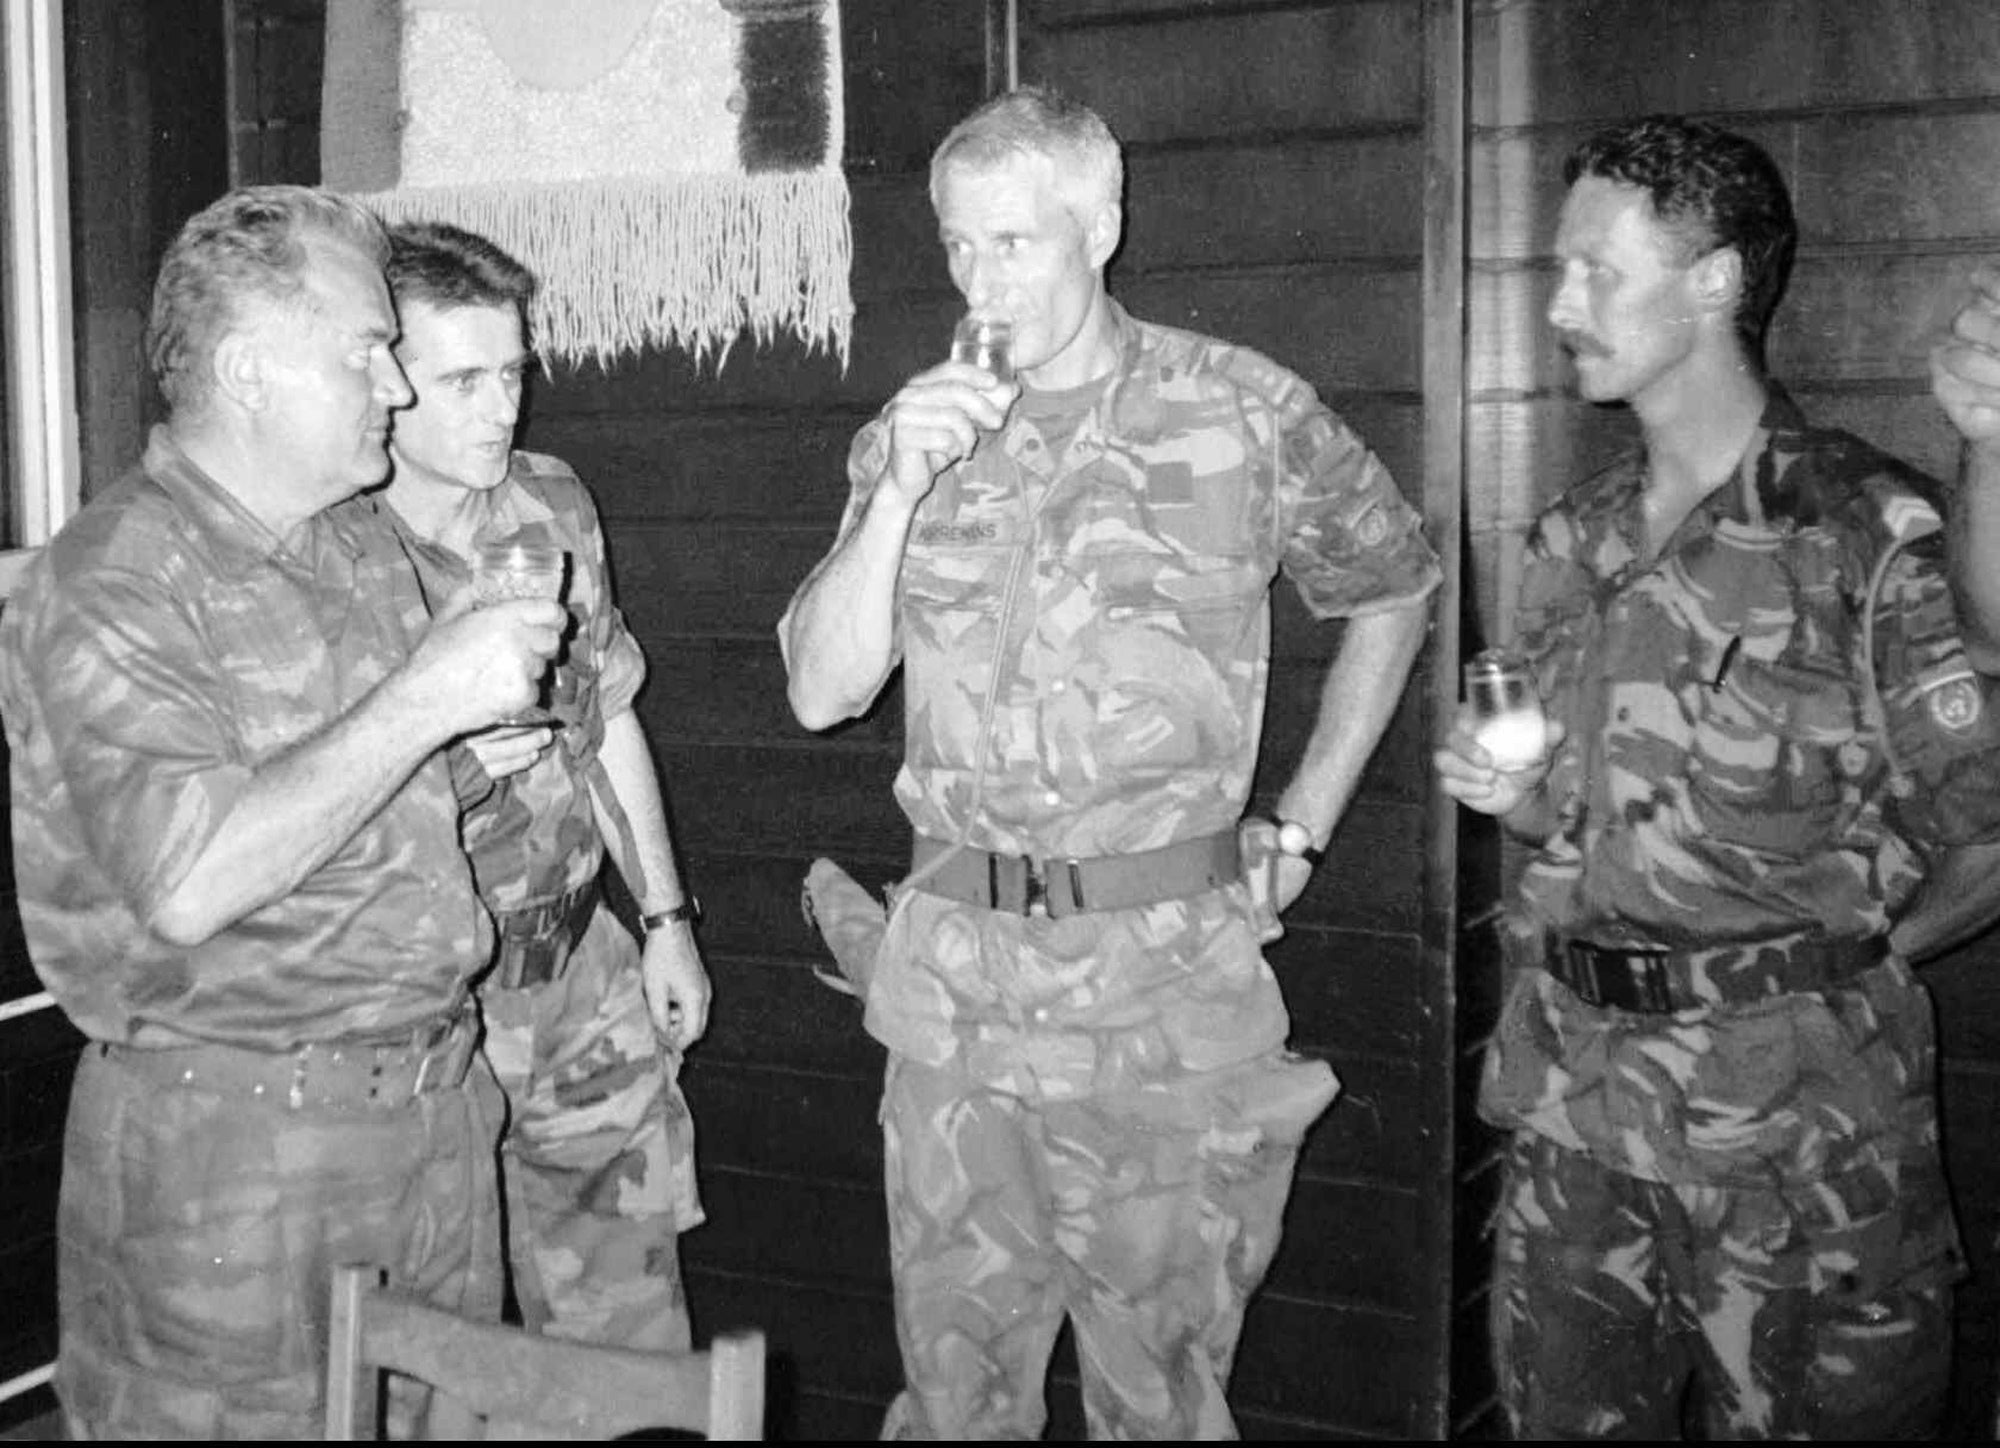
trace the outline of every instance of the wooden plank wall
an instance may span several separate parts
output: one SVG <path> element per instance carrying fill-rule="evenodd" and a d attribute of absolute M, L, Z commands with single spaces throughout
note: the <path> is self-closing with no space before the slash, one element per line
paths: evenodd
<path fill-rule="evenodd" d="M 1474 7 L 1473 398 L 1467 512 L 1473 558 L 1468 586 L 1484 629 L 1504 637 L 1525 524 L 1554 493 L 1628 445 L 1626 416 L 1578 402 L 1566 391 L 1566 364 L 1542 320 L 1550 281 L 1547 251 L 1561 194 L 1560 159 L 1599 122 L 1654 111 L 1692 112 L 1750 134 L 1769 148 L 1791 181 L 1802 230 L 1801 254 L 1771 339 L 1772 367 L 1806 407 L 1949 479 L 1956 439 L 1928 397 L 1925 350 L 1961 300 L 1963 278 L 1977 257 L 2000 252 L 2000 189 L 1990 181 L 2000 145 L 2000 10 L 1983 0 L 1490 0 Z M 1958 1435 L 1989 1434 L 1995 1353 L 2000 1346 L 2000 1152 L 2000 937 L 1990 936 L 1928 970 L 1940 1007 L 1948 1162 L 1976 1274 L 1962 1296 L 1953 1428 Z"/>

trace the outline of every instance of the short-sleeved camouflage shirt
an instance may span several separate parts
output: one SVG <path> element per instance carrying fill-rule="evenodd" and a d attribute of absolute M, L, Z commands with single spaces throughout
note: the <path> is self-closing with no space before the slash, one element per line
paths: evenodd
<path fill-rule="evenodd" d="M 142 466 L 91 502 L 43 552 L 0 617 L 0 698 L 11 752 L 13 840 L 22 917 L 34 966 L 61 1007 L 89 1037 L 148 1047 L 211 1041 L 265 1049 L 392 1032 L 434 1019 L 461 997 L 463 982 L 490 957 L 491 932 L 458 841 L 458 809 L 443 756 L 430 758 L 373 818 L 291 893 L 191 948 L 166 943 L 142 923 L 182 879 L 259 766 L 342 716 L 405 659 L 427 622 L 413 569 L 393 533 L 368 511 L 346 503 L 310 519 L 282 543 L 156 429 Z"/>
<path fill-rule="evenodd" d="M 482 897 L 501 913 L 541 905 L 597 878 L 605 850 L 592 803 L 592 779 L 602 771 L 599 755 L 606 721 L 629 709 L 645 677 L 644 658 L 612 598 L 605 542 L 592 496 L 567 465 L 552 457 L 516 451 L 507 478 L 492 492 L 488 517 L 473 545 L 510 538 L 560 547 L 570 556 L 565 599 L 572 621 L 548 696 L 560 723 L 553 745 L 533 766 L 495 784 L 474 769 L 481 786 L 466 802 L 464 837 Z M 448 549 L 425 543 L 401 528 L 433 604 L 439 604 L 470 581 L 470 565 Z"/>
<path fill-rule="evenodd" d="M 1282 567 L 1316 616 L 1354 615 L 1421 602 L 1440 580 L 1438 562 L 1386 469 L 1298 377 L 1250 350 L 1133 319 L 1115 306 L 1120 361 L 1051 444 L 1032 395 L 965 461 L 942 475 L 914 518 L 900 575 L 898 621 L 906 703 L 906 754 L 895 792 L 917 832 L 1006 852 L 1058 857 L 1129 853 L 1234 828 L 1246 804 L 1260 741 L 1268 665 L 1269 589 Z M 1282 1042 L 1286 1017 L 1239 891 L 1056 922 L 955 908 L 921 896 L 892 932 L 871 991 L 869 1028 L 892 1046 L 931 1061 L 962 1048 L 985 1079 L 1004 1079 L 1032 1055 L 1037 1079 L 1106 1087 L 1119 1059 L 1144 1073 L 1184 1057 L 1208 1070 Z M 850 454 L 850 529 L 887 464 L 887 432 L 879 420 L 861 431 Z"/>
<path fill-rule="evenodd" d="M 1936 485 L 1849 435 L 1813 427 L 1777 391 L 1733 482 L 1712 492 L 1650 561 L 1644 546 L 1644 459 L 1632 456 L 1572 490 L 1540 518 L 1530 537 L 1517 630 L 1549 709 L 1569 730 L 1548 780 L 1558 828 L 1526 865 L 1509 931 L 1527 958 L 1550 932 L 1603 944 L 1686 951 L 1815 937 L 1862 940 L 1883 936 L 1921 885 L 1927 845 L 2000 833 L 2000 697 L 1963 665 L 1939 545 Z M 1902 962 L 1890 961 L 1843 989 L 1684 1012 L 1671 1022 L 1583 1004 L 1539 968 L 1519 972 L 1489 1060 L 1483 1100 L 1488 1117 L 1591 1150 L 1613 1168 L 1658 1181 L 1750 1183 L 1821 1176 L 1931 1138 L 1929 1005 Z"/>

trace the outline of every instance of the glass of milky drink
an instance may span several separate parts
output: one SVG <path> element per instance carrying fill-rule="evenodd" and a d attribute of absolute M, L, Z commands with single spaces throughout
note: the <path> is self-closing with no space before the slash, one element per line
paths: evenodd
<path fill-rule="evenodd" d="M 1473 717 L 1472 736 L 1501 772 L 1528 769 L 1540 762 L 1547 748 L 1547 722 L 1528 666 L 1522 655 L 1503 649 L 1489 649 L 1469 661 L 1464 668 L 1465 697 Z"/>
<path fill-rule="evenodd" d="M 472 585 L 476 601 L 483 605 L 518 599 L 544 598 L 560 602 L 566 581 L 567 555 L 561 548 L 509 540 L 480 545 L 474 560 Z M 542 725 L 554 722 L 554 717 L 541 702 L 501 722 L 510 725 Z"/>

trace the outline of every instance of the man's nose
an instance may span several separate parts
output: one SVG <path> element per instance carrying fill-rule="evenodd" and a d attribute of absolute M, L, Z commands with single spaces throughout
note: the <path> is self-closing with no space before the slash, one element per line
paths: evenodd
<path fill-rule="evenodd" d="M 399 362 L 392 353 L 384 351 L 374 368 L 374 392 L 384 405 L 392 409 L 405 407 L 412 401 L 414 394 Z"/>
<path fill-rule="evenodd" d="M 985 311 L 1000 297 L 1005 287 L 998 261 L 975 256 L 966 266 L 962 289 L 969 309 L 976 312 Z"/>
<path fill-rule="evenodd" d="M 489 399 L 489 415 L 494 422 L 511 426 L 517 421 L 520 407 L 520 396 L 518 390 L 497 379 L 493 384 Z"/>
<path fill-rule="evenodd" d="M 1580 319 L 1575 296 L 1575 289 L 1566 271 L 1558 279 L 1551 293 L 1546 312 L 1547 321 L 1558 330 L 1572 331 L 1581 329 L 1576 325 Z"/>

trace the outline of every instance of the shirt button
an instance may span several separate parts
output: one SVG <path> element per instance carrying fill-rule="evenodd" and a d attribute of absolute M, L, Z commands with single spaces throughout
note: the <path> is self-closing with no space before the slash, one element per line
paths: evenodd
<path fill-rule="evenodd" d="M 1059 791 L 1054 790 L 1050 790 L 1045 793 L 1044 798 L 1045 803 L 1050 806 L 1058 806 L 1061 802 L 1061 795 Z"/>
<path fill-rule="evenodd" d="M 1059 679 L 1051 684 L 1050 689 L 1053 694 L 1060 694 L 1066 691 L 1066 681 Z"/>
<path fill-rule="evenodd" d="M 1031 1013 L 1033 1019 L 1038 1023 L 1046 1023 L 1049 1017 L 1049 1011 L 1047 1007 L 1037 1007 Z"/>

